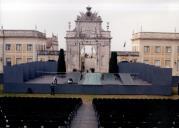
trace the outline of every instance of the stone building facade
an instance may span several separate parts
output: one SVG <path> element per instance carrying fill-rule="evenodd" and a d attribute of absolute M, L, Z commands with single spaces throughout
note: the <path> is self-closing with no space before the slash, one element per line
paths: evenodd
<path fill-rule="evenodd" d="M 40 61 L 47 61 L 51 60 L 53 61 L 57 61 L 59 56 L 58 43 L 58 37 L 53 34 L 52 33 L 52 37 L 47 37 L 46 40 L 46 49 L 44 50 L 38 50 L 37 53 L 37 60 Z"/>
<path fill-rule="evenodd" d="M 136 51 L 139 52 L 139 62 L 141 62 L 167 68 L 172 68 L 172 74 L 178 76 L 179 74 L 179 33 L 174 33 L 156 32 L 141 32 L 137 33 L 134 33 L 132 36 L 132 51 Z"/>
<path fill-rule="evenodd" d="M 85 13 L 81 12 L 77 17 L 76 22 L 75 20 L 76 25 L 74 29 L 72 30 L 67 31 L 66 36 L 66 46 L 67 50 L 66 51 L 67 71 L 70 72 L 74 70 L 85 71 L 89 71 L 93 69 L 96 72 L 108 72 L 109 61 L 110 55 L 110 53 L 111 37 L 109 29 L 108 31 L 109 25 L 107 25 L 107 31 L 105 31 L 102 27 L 102 20 L 100 16 L 95 12 L 91 12 L 91 7 L 87 7 L 87 12 Z"/>
<path fill-rule="evenodd" d="M 135 51 L 116 51 L 117 53 L 117 61 L 120 62 L 124 61 L 131 62 L 138 62 L 139 60 L 139 52 Z"/>
<path fill-rule="evenodd" d="M 59 55 L 59 50 L 46 50 L 42 51 L 38 51 L 37 54 L 37 60 L 40 61 L 58 61 Z"/>
<path fill-rule="evenodd" d="M 3 65 L 5 65 L 8 63 L 12 65 L 17 64 L 30 62 L 40 60 L 45 62 L 48 58 L 47 54 L 45 57 L 38 56 L 38 51 L 41 51 L 50 50 L 50 47 L 47 47 L 49 38 L 46 37 L 46 34 L 35 30 L 9 30 L 1 29 L 0 32 L 0 72 L 3 72 Z M 56 36 L 51 36 L 53 42 L 55 40 L 55 46 L 58 50 L 58 40 Z M 53 44 L 52 41 L 51 44 Z"/>

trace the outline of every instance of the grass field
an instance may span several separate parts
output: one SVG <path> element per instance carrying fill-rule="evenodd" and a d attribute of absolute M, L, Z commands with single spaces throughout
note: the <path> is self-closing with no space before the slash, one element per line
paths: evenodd
<path fill-rule="evenodd" d="M 21 97 L 42 97 L 46 98 L 44 97 L 53 98 L 82 98 L 83 100 L 83 101 L 87 102 L 91 102 L 93 98 L 109 98 L 124 99 L 172 99 L 174 100 L 179 99 L 179 96 L 178 95 L 166 96 L 149 95 L 84 95 L 68 94 L 57 94 L 54 96 L 49 95 L 51 94 L 1 94 L 0 96 Z"/>

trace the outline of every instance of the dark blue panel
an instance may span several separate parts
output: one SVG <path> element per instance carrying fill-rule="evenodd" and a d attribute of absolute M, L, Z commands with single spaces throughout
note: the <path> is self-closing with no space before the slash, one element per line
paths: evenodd
<path fill-rule="evenodd" d="M 4 69 L 4 83 L 23 83 L 23 69 L 21 65 L 15 65 L 13 66 L 5 66 Z"/>
<path fill-rule="evenodd" d="M 33 79 L 35 75 L 33 74 L 35 74 L 34 71 L 34 62 L 29 63 L 26 65 L 29 65 L 29 78 L 32 79 Z"/>
<path fill-rule="evenodd" d="M 4 74 L 0 73 L 0 84 L 3 84 L 3 75 Z"/>
<path fill-rule="evenodd" d="M 132 94 L 139 95 L 161 95 L 171 95 L 172 90 L 171 87 L 167 86 L 148 86 L 128 85 L 122 86 L 114 85 L 57 85 L 55 88 L 56 93 L 71 94 L 93 94 L 97 95 L 106 94 L 125 94 L 134 95 Z M 34 93 L 50 93 L 50 85 L 48 84 L 18 84 L 7 83 L 9 84 L 5 84 L 4 89 L 5 92 L 24 93 L 26 93 L 29 87 L 30 88 L 31 88 Z"/>
<path fill-rule="evenodd" d="M 11 83 L 19 83 L 30 80 L 31 79 L 33 79 L 42 75 L 44 74 L 40 73 L 39 72 L 39 71 L 46 72 L 44 71 L 51 72 L 56 72 L 57 70 L 57 62 L 30 62 L 32 63 L 27 63 L 18 65 L 10 66 L 5 66 L 4 69 L 4 82 Z"/>
<path fill-rule="evenodd" d="M 176 86 L 174 87 L 178 86 L 179 82 L 179 76 L 172 76 L 172 86 Z"/>
<path fill-rule="evenodd" d="M 151 65 L 140 63 L 119 63 L 118 66 L 120 73 L 136 73 L 138 74 L 140 78 L 153 84 L 154 85 L 164 85 L 171 86 L 172 74 L 172 70 L 169 68 L 161 68 Z"/>
<path fill-rule="evenodd" d="M 23 64 L 22 66 L 23 70 L 23 79 L 24 81 L 28 81 L 29 79 L 29 68 L 27 64 Z"/>

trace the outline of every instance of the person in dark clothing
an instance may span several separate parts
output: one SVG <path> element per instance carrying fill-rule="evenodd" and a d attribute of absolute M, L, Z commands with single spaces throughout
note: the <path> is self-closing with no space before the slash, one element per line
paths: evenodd
<path fill-rule="evenodd" d="M 55 85 L 53 81 L 52 84 L 50 86 L 51 91 L 51 95 L 55 95 Z"/>
<path fill-rule="evenodd" d="M 51 95 L 55 95 L 55 87 L 57 84 L 57 77 L 55 75 L 53 78 L 53 81 L 51 85 L 50 86 L 51 91 Z"/>

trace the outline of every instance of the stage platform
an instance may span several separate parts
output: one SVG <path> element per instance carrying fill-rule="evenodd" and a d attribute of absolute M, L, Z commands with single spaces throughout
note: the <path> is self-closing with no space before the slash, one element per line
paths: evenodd
<path fill-rule="evenodd" d="M 28 81 L 25 83 L 32 84 L 51 84 L 53 81 L 54 76 L 56 76 L 57 80 L 57 84 L 68 84 L 68 79 L 72 78 L 74 83 L 74 84 L 85 85 L 142 85 L 146 86 L 148 85 L 152 85 L 152 84 L 139 78 L 136 76 L 131 76 L 131 74 L 124 73 L 120 73 L 116 75 L 117 74 L 103 73 L 85 73 L 81 74 L 77 72 L 75 73 L 66 73 L 66 74 L 62 76 L 63 75 L 45 75 Z"/>
<path fill-rule="evenodd" d="M 171 69 L 167 68 L 161 68 L 150 65 L 138 63 L 123 63 L 118 65 L 119 69 L 119 73 L 114 74 L 110 73 L 88 73 L 74 72 L 62 74 L 57 72 L 57 62 L 34 62 L 32 63 L 23 64 L 12 66 L 4 66 L 4 88 L 3 92 L 6 93 L 47 93 L 47 94 L 51 92 L 51 86 L 54 76 L 57 76 L 57 83 L 55 86 L 55 93 L 60 94 L 73 94 L 96 95 L 166 95 L 172 95 L 171 74 Z M 69 78 L 73 80 L 73 84 L 68 82 Z"/>

